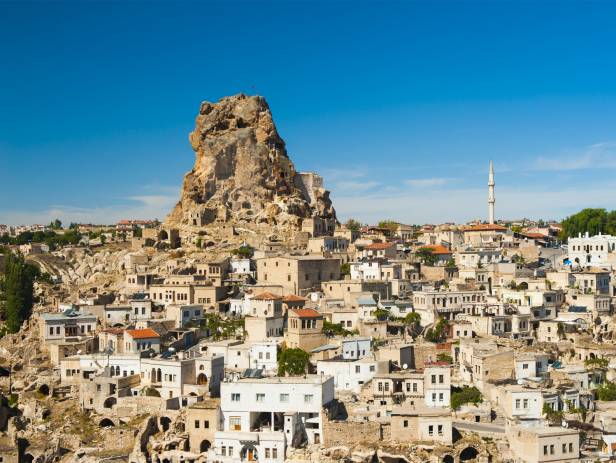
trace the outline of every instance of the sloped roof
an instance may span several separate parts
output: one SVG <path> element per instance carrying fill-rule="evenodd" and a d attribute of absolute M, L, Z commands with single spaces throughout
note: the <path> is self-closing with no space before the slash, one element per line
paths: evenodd
<path fill-rule="evenodd" d="M 152 329 L 148 328 L 144 328 L 146 329 L 130 330 L 126 330 L 126 333 L 130 335 L 133 339 L 138 339 L 157 338 L 161 336 L 157 333 L 157 332 Z"/>
<path fill-rule="evenodd" d="M 369 250 L 383 250 L 388 249 L 393 246 L 395 245 L 395 243 L 391 243 L 387 242 L 388 243 L 373 243 L 364 247 L 364 249 Z"/>
<path fill-rule="evenodd" d="M 506 231 L 507 229 L 506 227 L 496 224 L 478 224 L 470 226 L 469 226 L 464 229 L 464 231 Z"/>
<path fill-rule="evenodd" d="M 439 255 L 452 254 L 452 251 L 446 247 L 442 245 L 425 245 L 427 246 L 422 246 L 422 248 L 427 248 L 431 250 L 433 255 Z"/>
<path fill-rule="evenodd" d="M 283 302 L 304 302 L 308 300 L 308 299 L 297 295 L 291 294 L 284 296 L 282 299 Z"/>
<path fill-rule="evenodd" d="M 281 297 L 274 294 L 270 292 L 263 292 L 259 294 L 258 294 L 253 297 L 253 300 L 278 300 L 282 299 Z"/>
<path fill-rule="evenodd" d="M 289 311 L 295 314 L 300 318 L 318 318 L 323 316 L 317 311 L 313 309 L 293 309 Z"/>

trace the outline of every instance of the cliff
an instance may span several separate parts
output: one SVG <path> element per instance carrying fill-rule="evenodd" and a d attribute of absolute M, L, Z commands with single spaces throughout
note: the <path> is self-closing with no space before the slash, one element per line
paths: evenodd
<path fill-rule="evenodd" d="M 325 229 L 331 228 L 336 222 L 336 215 L 327 191 L 323 189 L 321 178 L 315 174 L 299 174 L 287 154 L 284 142 L 278 133 L 268 105 L 263 97 L 240 95 L 222 98 L 218 103 L 202 102 L 194 129 L 188 138 L 196 155 L 194 168 L 185 175 L 180 199 L 166 220 L 166 225 L 187 232 L 215 235 L 217 228 L 231 227 L 235 235 L 245 232 L 271 237 L 287 237 L 306 228 L 306 219 L 326 224 Z"/>

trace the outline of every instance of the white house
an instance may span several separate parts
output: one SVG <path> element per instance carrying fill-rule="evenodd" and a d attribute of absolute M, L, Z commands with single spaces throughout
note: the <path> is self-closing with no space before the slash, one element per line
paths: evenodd
<path fill-rule="evenodd" d="M 305 442 L 309 444 L 320 444 L 323 438 L 323 407 L 334 399 L 334 383 L 332 377 L 310 375 L 302 377 L 243 378 L 221 384 L 221 402 L 222 430 L 215 433 L 215 444 L 207 459 L 225 463 L 244 461 L 284 462 L 286 447 L 295 447 Z"/>
<path fill-rule="evenodd" d="M 616 260 L 616 236 L 598 234 L 600 235 L 590 236 L 587 231 L 584 235 L 579 234 L 577 238 L 568 238 L 568 256 L 570 263 L 582 266 L 590 266 L 611 267 Z"/>
<path fill-rule="evenodd" d="M 321 375 L 333 376 L 336 390 L 344 390 L 359 393 L 364 384 L 372 380 L 375 375 L 389 372 L 389 362 L 384 360 L 380 361 L 376 360 L 373 356 L 368 356 L 356 360 L 340 358 L 321 360 L 317 361 L 317 373 Z"/>

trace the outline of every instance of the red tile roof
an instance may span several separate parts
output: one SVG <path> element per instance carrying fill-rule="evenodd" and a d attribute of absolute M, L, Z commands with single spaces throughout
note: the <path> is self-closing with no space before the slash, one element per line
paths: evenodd
<path fill-rule="evenodd" d="M 433 254 L 437 255 L 441 254 L 445 255 L 448 254 L 452 254 L 451 250 L 442 245 L 427 245 L 421 247 L 431 249 L 432 253 Z"/>
<path fill-rule="evenodd" d="M 383 250 L 388 249 L 393 246 L 394 246 L 394 243 L 372 243 L 372 244 L 365 246 L 365 248 L 363 249 L 370 250 Z"/>
<path fill-rule="evenodd" d="M 133 339 L 137 339 L 156 338 L 160 337 L 160 336 L 157 332 L 152 329 L 148 328 L 144 329 L 132 330 L 126 330 L 126 333 L 130 335 Z"/>
<path fill-rule="evenodd" d="M 253 297 L 253 300 L 279 300 L 282 298 L 270 292 L 264 292 L 259 294 L 258 294 Z"/>
<path fill-rule="evenodd" d="M 297 295 L 291 294 L 289 295 L 287 295 L 282 298 L 283 302 L 304 302 L 308 299 Z"/>
<path fill-rule="evenodd" d="M 464 231 L 506 231 L 507 229 L 506 227 L 496 224 L 478 224 L 470 226 L 469 226 L 464 229 Z"/>
<path fill-rule="evenodd" d="M 124 332 L 124 329 L 120 328 L 107 328 L 109 329 L 102 330 L 102 332 L 116 335 L 121 334 Z"/>
<path fill-rule="evenodd" d="M 323 316 L 317 311 L 313 309 L 292 309 L 290 311 L 297 315 L 300 318 L 318 318 Z"/>

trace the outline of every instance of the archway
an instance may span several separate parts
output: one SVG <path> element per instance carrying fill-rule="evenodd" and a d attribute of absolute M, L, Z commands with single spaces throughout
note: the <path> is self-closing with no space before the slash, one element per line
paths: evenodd
<path fill-rule="evenodd" d="M 460 454 L 460 461 L 462 462 L 474 459 L 478 456 L 478 451 L 473 447 L 466 447 Z"/>
<path fill-rule="evenodd" d="M 104 402 L 103 404 L 104 408 L 113 408 L 113 406 L 117 404 L 117 399 L 114 397 L 108 397 Z"/>
<path fill-rule="evenodd" d="M 203 373 L 198 374 L 197 383 L 199 385 L 206 385 L 208 381 L 207 378 L 207 376 Z"/>
<path fill-rule="evenodd" d="M 445 455 L 443 458 L 443 463 L 454 463 L 454 457 L 451 455 Z"/>
<path fill-rule="evenodd" d="M 99 426 L 104 428 L 111 427 L 115 426 L 114 422 L 110 419 L 109 418 L 105 418 L 100 421 Z"/>
<path fill-rule="evenodd" d="M 171 421 L 171 419 L 167 417 L 163 416 L 160 419 L 160 423 L 162 427 L 163 431 L 167 431 L 169 429 Z"/>
<path fill-rule="evenodd" d="M 258 461 L 258 454 L 257 449 L 251 444 L 249 444 L 244 446 L 241 450 L 240 454 L 240 458 L 244 461 Z"/>
<path fill-rule="evenodd" d="M 208 440 L 203 440 L 200 445 L 200 453 L 207 452 L 211 446 L 211 442 Z"/>
<path fill-rule="evenodd" d="M 38 392 L 46 396 L 48 396 L 50 392 L 50 389 L 48 385 L 47 384 L 43 384 L 38 388 Z"/>
<path fill-rule="evenodd" d="M 24 463 L 33 463 L 34 459 L 34 458 L 31 454 L 27 453 L 24 456 Z"/>
<path fill-rule="evenodd" d="M 169 238 L 169 236 L 167 232 L 168 231 L 162 230 L 158 233 L 158 239 L 159 241 L 168 240 Z"/>

